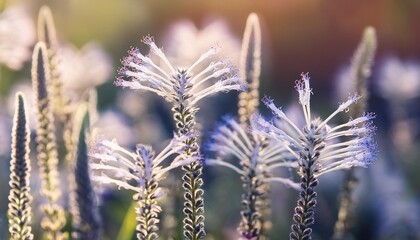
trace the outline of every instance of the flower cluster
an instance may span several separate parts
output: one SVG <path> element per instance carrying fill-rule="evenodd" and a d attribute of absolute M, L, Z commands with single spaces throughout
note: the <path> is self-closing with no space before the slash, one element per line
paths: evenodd
<path fill-rule="evenodd" d="M 97 143 L 95 152 L 90 154 L 90 157 L 101 160 L 97 163 L 91 163 L 90 166 L 93 171 L 93 180 L 102 183 L 115 185 L 119 188 L 123 188 L 134 191 L 133 199 L 139 204 L 136 210 L 137 215 L 136 219 L 138 223 L 136 228 L 138 239 L 156 239 L 158 236 L 157 232 L 158 228 L 159 219 L 158 215 L 161 211 L 161 207 L 157 204 L 157 199 L 163 195 L 163 191 L 158 185 L 166 173 L 172 169 L 197 161 L 197 156 L 191 156 L 187 157 L 183 156 L 186 145 L 182 142 L 191 137 L 187 135 L 182 137 L 176 137 L 156 156 L 151 147 L 146 145 L 137 145 L 136 152 L 132 152 L 121 147 L 114 141 L 102 140 Z M 162 166 L 162 162 L 174 154 L 179 154 L 167 167 Z"/>
<path fill-rule="evenodd" d="M 110 141 L 105 139 L 99 140 L 96 145 L 95 150 L 90 155 L 91 158 L 97 159 L 100 161 L 91 163 L 90 166 L 93 171 L 93 180 L 100 183 L 113 184 L 121 188 L 136 191 L 135 199 L 144 195 L 147 188 L 146 183 L 152 180 L 161 180 L 168 171 L 174 168 L 196 161 L 195 157 L 184 159 L 183 153 L 185 146 L 182 142 L 190 136 L 176 137 L 156 156 L 150 146 L 139 144 L 136 147 L 136 152 L 132 152 L 122 147 L 114 140 Z M 170 157 L 173 154 L 178 154 L 168 167 L 161 166 L 162 162 Z"/>
<path fill-rule="evenodd" d="M 152 37 L 145 37 L 142 41 L 150 47 L 151 54 L 158 58 L 159 61 L 163 61 L 164 66 L 160 68 L 159 64 L 154 62 L 151 57 L 143 55 L 137 48 L 133 48 L 129 51 L 129 55 L 122 61 L 123 66 L 119 71 L 120 76 L 115 83 L 117 86 L 128 87 L 135 90 L 143 90 L 153 92 L 161 96 L 169 102 L 180 102 L 180 104 L 187 106 L 193 106 L 201 99 L 219 92 L 226 92 L 232 90 L 242 90 L 245 88 L 240 82 L 240 78 L 236 75 L 235 70 L 226 60 L 218 60 L 210 63 L 205 69 L 195 73 L 193 72 L 199 64 L 215 55 L 218 51 L 218 47 L 213 47 L 202 55 L 189 67 L 185 69 L 174 67 L 167 58 L 161 49 L 158 48 Z M 210 81 L 217 81 L 213 84 L 204 87 L 202 86 Z"/>
<path fill-rule="evenodd" d="M 309 78 L 307 74 L 302 74 L 302 79 L 296 82 L 296 89 L 299 94 L 299 102 L 302 107 L 305 122 L 304 126 L 299 127 L 290 120 L 283 111 L 275 106 L 272 100 L 267 97 L 263 99 L 264 104 L 271 109 L 275 116 L 282 124 L 278 125 L 268 122 L 258 115 L 252 119 L 254 126 L 253 132 L 265 137 L 277 139 L 288 151 L 298 159 L 299 169 L 298 173 L 301 177 L 301 190 L 293 218 L 294 222 L 291 228 L 290 239 L 311 239 L 311 234 L 312 230 L 309 226 L 314 223 L 314 208 L 316 204 L 316 193 L 314 189 L 318 184 L 317 178 L 321 175 L 334 170 L 347 169 L 356 166 L 366 167 L 376 158 L 377 150 L 376 144 L 372 136 L 376 130 L 371 121 L 375 116 L 370 113 L 366 113 L 361 116 L 336 126 L 330 126 L 329 122 L 339 113 L 348 111 L 349 106 L 357 102 L 360 97 L 356 95 L 350 96 L 346 102 L 340 104 L 338 108 L 324 120 L 311 117 L 310 98 L 312 91 L 309 84 Z"/>
<path fill-rule="evenodd" d="M 227 61 L 223 60 L 210 61 L 204 69 L 199 65 L 206 62 L 210 59 L 218 52 L 218 48 L 214 47 L 204 53 L 189 68 L 177 68 L 172 65 L 161 49 L 158 48 L 151 37 L 144 37 L 143 42 L 150 47 L 151 53 L 149 56 L 144 56 L 139 50 L 134 48 L 129 51 L 129 55 L 122 61 L 123 66 L 119 71 L 119 76 L 115 83 L 117 86 L 128 87 L 135 90 L 143 90 L 152 92 L 162 97 L 167 101 L 172 103 L 172 110 L 178 136 L 185 136 L 189 133 L 195 131 L 195 114 L 198 110 L 196 103 L 206 97 L 221 92 L 227 92 L 233 90 L 244 90 L 247 88 L 240 82 L 240 78 L 236 73 L 236 69 L 230 65 Z M 183 167 L 186 173 L 183 177 L 183 185 L 185 192 L 184 212 L 185 216 L 184 221 L 184 236 L 188 239 L 201 239 L 205 236 L 204 223 L 204 200 L 202 196 L 204 192 L 201 188 L 203 184 L 201 177 L 202 171 L 202 165 L 199 156 L 199 147 L 197 137 L 186 138 L 184 142 L 188 147 L 184 155 L 185 161 L 193 155 L 197 161 Z"/>
<path fill-rule="evenodd" d="M 216 159 L 207 159 L 205 163 L 212 165 L 219 165 L 227 167 L 237 172 L 242 176 L 248 175 L 244 170 L 227 161 L 226 158 L 231 155 L 240 160 L 240 165 L 245 165 L 247 169 L 253 169 L 257 175 L 263 175 L 267 173 L 273 174 L 278 171 L 278 168 L 298 168 L 297 158 L 289 152 L 281 142 L 273 138 L 263 140 L 253 133 L 249 133 L 242 127 L 238 121 L 230 117 L 226 117 L 223 124 L 220 125 L 212 136 L 212 142 L 208 146 L 208 150 L 217 153 Z M 286 185 L 297 189 L 300 186 L 288 178 L 278 177 L 263 177 L 262 180 L 268 182 L 280 182 Z M 254 128 L 253 124 L 251 121 L 251 128 Z"/>
<path fill-rule="evenodd" d="M 323 146 L 319 149 L 316 176 L 320 175 L 333 170 L 346 169 L 355 166 L 367 167 L 376 157 L 377 150 L 373 135 L 376 129 L 370 121 L 376 116 L 371 113 L 366 113 L 354 119 L 351 119 L 345 123 L 335 126 L 331 126 L 328 124 L 332 118 L 341 112 L 347 112 L 350 105 L 356 103 L 360 96 L 354 95 L 350 96 L 347 101 L 341 103 L 337 109 L 329 116 L 324 121 L 319 118 L 311 119 L 310 98 L 312 91 L 309 85 L 309 79 L 308 75 L 304 74 L 301 80 L 296 82 L 296 88 L 299 94 L 299 102 L 302 107 L 305 120 L 305 126 L 296 126 L 286 115 L 281 108 L 277 108 L 271 99 L 266 96 L 263 100 L 264 104 L 270 109 L 278 120 L 283 123 L 281 126 L 268 122 L 259 116 L 253 118 L 255 126 L 252 131 L 263 136 L 279 140 L 296 158 L 301 159 L 300 155 L 307 151 L 309 141 L 314 140 L 320 141 Z"/>
<path fill-rule="evenodd" d="M 238 121 L 230 117 L 226 117 L 223 124 L 220 125 L 212 137 L 212 142 L 208 145 L 208 149 L 216 154 L 216 158 L 206 160 L 206 164 L 224 166 L 234 170 L 240 175 L 244 192 L 242 196 L 241 204 L 242 208 L 241 213 L 241 220 L 238 227 L 238 231 L 242 239 L 259 239 L 264 229 L 263 224 L 266 220 L 264 214 L 268 204 L 269 192 L 269 182 L 280 182 L 288 186 L 298 189 L 299 185 L 290 179 L 282 177 L 276 177 L 275 174 L 280 168 L 298 168 L 296 158 L 292 155 L 275 139 L 265 139 L 261 138 L 255 134 L 247 132 L 245 127 Z M 227 161 L 229 155 L 233 156 L 239 160 L 239 164 L 234 164 Z"/>

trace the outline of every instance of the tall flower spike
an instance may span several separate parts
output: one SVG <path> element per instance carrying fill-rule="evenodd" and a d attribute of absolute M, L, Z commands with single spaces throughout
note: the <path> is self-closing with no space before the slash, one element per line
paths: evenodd
<path fill-rule="evenodd" d="M 41 207 L 45 215 L 41 221 L 41 227 L 45 232 L 45 239 L 67 239 L 67 235 L 60 232 L 66 223 L 65 214 L 63 208 L 57 203 L 61 195 L 61 191 L 59 187 L 58 164 L 58 156 L 54 128 L 54 118 L 50 106 L 50 101 L 48 93 L 47 86 L 50 82 L 50 72 L 45 43 L 39 41 L 34 48 L 32 63 L 32 82 L 35 95 L 35 105 L 37 117 L 36 142 L 37 143 L 38 165 L 40 169 L 41 181 L 41 193 L 48 201 Z"/>
<path fill-rule="evenodd" d="M 311 119 L 310 102 L 310 97 L 312 91 L 309 85 L 309 78 L 307 74 L 302 74 L 302 79 L 296 82 L 296 88 L 299 93 L 299 101 L 302 107 L 306 121 L 305 126 L 300 128 L 291 121 L 282 110 L 276 107 L 271 99 L 265 98 L 263 100 L 264 104 L 272 111 L 276 118 L 277 118 L 285 123 L 279 127 L 274 125 L 257 116 L 253 120 L 255 125 L 253 131 L 255 133 L 267 137 L 276 139 L 298 159 L 299 167 L 298 173 L 301 177 L 301 191 L 293 219 L 295 223 L 292 225 L 290 239 L 311 239 L 311 234 L 312 230 L 310 227 L 314 221 L 314 208 L 316 204 L 316 193 L 314 189 L 318 184 L 317 178 L 321 175 L 331 171 L 342 169 L 347 169 L 356 166 L 366 167 L 376 158 L 377 148 L 373 136 L 375 129 L 371 122 L 375 115 L 369 113 L 363 114 L 357 118 L 351 119 L 346 123 L 331 127 L 328 124 L 336 115 L 342 112 L 347 112 L 349 107 L 357 101 L 361 97 L 357 96 L 350 96 L 346 102 L 340 104 L 338 108 L 323 121 L 319 118 Z M 284 125 L 289 125 L 288 131 L 294 131 L 296 134 L 287 134 Z"/>
<path fill-rule="evenodd" d="M 278 177 L 273 177 L 274 173 L 280 168 L 298 168 L 297 159 L 292 155 L 275 139 L 265 140 L 261 140 L 257 135 L 248 133 L 238 121 L 231 118 L 225 118 L 224 124 L 219 126 L 212 138 L 212 143 L 208 144 L 208 149 L 217 154 L 215 159 L 210 159 L 206 160 L 206 164 L 223 166 L 227 167 L 240 174 L 243 185 L 244 191 L 242 195 L 242 202 L 241 221 L 238 228 L 241 239 L 261 239 L 262 235 L 262 211 L 265 206 L 265 202 L 268 197 L 269 189 L 266 185 L 271 182 L 280 182 L 290 187 L 298 189 L 299 185 L 288 178 Z M 230 154 L 239 160 L 239 166 L 225 160 Z"/>
<path fill-rule="evenodd" d="M 37 28 L 38 34 L 38 41 L 45 43 L 48 55 L 48 60 L 50 68 L 51 82 L 51 93 L 52 105 L 54 112 L 58 114 L 61 118 L 65 119 L 65 114 L 66 104 L 68 101 L 64 97 L 62 93 L 62 85 L 58 68 L 58 58 L 57 54 L 58 48 L 58 42 L 56 30 L 51 10 L 48 6 L 42 6 L 39 12 L 38 19 L 38 24 Z"/>
<path fill-rule="evenodd" d="M 144 90 L 156 93 L 167 101 L 173 104 L 172 110 L 177 130 L 178 136 L 183 136 L 188 133 L 194 131 L 195 123 L 195 115 L 198 109 L 196 105 L 201 99 L 219 92 L 226 92 L 232 90 L 244 90 L 245 88 L 240 82 L 240 78 L 236 75 L 233 67 L 223 60 L 212 61 L 205 69 L 195 73 L 196 67 L 200 64 L 211 58 L 219 49 L 214 47 L 202 55 L 198 60 L 189 67 L 184 69 L 180 69 L 173 66 L 164 54 L 162 50 L 158 48 L 151 37 L 145 37 L 142 41 L 150 47 L 151 54 L 158 58 L 165 66 L 165 70 L 152 61 L 150 57 L 142 55 L 138 49 L 131 49 L 128 56 L 122 62 L 124 66 L 119 71 L 120 77 L 116 80 L 115 84 L 119 86 L 126 87 L 136 90 Z M 184 236 L 188 239 L 196 240 L 201 239 L 205 236 L 204 222 L 204 203 L 202 186 L 203 182 L 201 177 L 202 171 L 202 164 L 199 160 L 183 167 L 186 173 L 183 177 L 183 186 L 185 190 L 184 215 Z M 184 143 L 189 146 L 184 155 L 186 158 L 191 157 L 199 158 L 199 148 L 196 137 L 185 139 Z M 206 84 L 210 82 L 215 84 Z"/>
<path fill-rule="evenodd" d="M 75 157 L 73 166 L 72 191 L 71 208 L 73 219 L 73 239 L 82 239 L 97 240 L 101 239 L 100 228 L 100 221 L 98 207 L 96 201 L 96 197 L 92 186 L 88 162 L 88 151 L 86 131 L 89 129 L 90 116 L 87 104 L 83 104 L 78 107 L 75 117 L 73 132 L 73 143 L 75 143 L 75 147 L 73 156 Z"/>
<path fill-rule="evenodd" d="M 258 17 L 255 13 L 251 13 L 248 17 L 244 33 L 242 45 L 240 64 L 240 70 L 241 78 L 248 86 L 247 91 L 244 91 L 239 94 L 238 111 L 240 120 L 242 125 L 247 126 L 247 123 L 252 115 L 257 110 L 259 103 L 259 92 L 261 65 L 261 31 Z"/>
<path fill-rule="evenodd" d="M 362 115 L 366 111 L 367 101 L 369 97 L 367 83 L 369 77 L 370 77 L 373 60 L 377 46 L 375 30 L 373 27 L 367 27 L 364 31 L 362 39 L 353 56 L 351 67 L 351 76 L 350 80 L 352 85 L 352 90 L 357 92 L 363 96 L 363 99 L 360 99 L 357 105 L 354 105 L 349 108 L 349 114 L 354 117 Z M 342 239 L 350 226 L 350 212 L 353 207 L 352 193 L 358 183 L 353 168 L 348 170 L 346 175 L 340 200 L 340 206 L 337 221 L 335 225 L 334 234 L 334 239 Z"/>
<path fill-rule="evenodd" d="M 250 119 L 253 114 L 258 111 L 259 99 L 259 86 L 261 67 L 261 31 L 258 17 L 255 13 L 251 13 L 248 17 L 243 38 L 240 64 L 241 80 L 248 85 L 247 91 L 239 93 L 238 110 L 238 114 L 241 124 L 244 129 L 248 129 Z M 242 179 L 245 193 L 242 196 L 243 209 L 242 214 L 243 218 L 239 228 L 239 231 L 242 236 L 254 237 L 258 239 L 263 237 L 264 232 L 270 230 L 271 224 L 270 218 L 271 212 L 269 195 L 270 189 L 270 185 L 265 182 L 263 178 L 270 178 L 271 174 L 267 171 L 263 174 L 255 175 L 255 169 L 245 165 L 241 164 L 242 169 L 247 177 Z M 259 138 L 258 140 L 252 141 L 253 147 L 257 148 L 261 145 L 266 145 L 264 138 Z M 258 191 L 265 193 L 265 194 L 258 195 L 254 188 L 258 186 L 255 185 L 255 181 L 263 183 L 258 187 Z M 258 208 L 252 207 L 258 203 Z M 253 135 L 248 137 L 252 139 Z"/>
<path fill-rule="evenodd" d="M 122 188 L 134 191 L 133 198 L 137 202 L 138 206 L 136 209 L 137 231 L 137 239 L 158 239 L 158 232 L 159 215 L 161 208 L 157 203 L 157 198 L 161 197 L 163 193 L 158 184 L 164 177 L 167 172 L 175 168 L 197 161 L 197 157 L 185 157 L 184 152 L 186 147 L 183 141 L 192 136 L 184 136 L 179 138 L 175 137 L 156 157 L 154 152 L 150 146 L 142 145 L 138 144 L 136 152 L 131 152 L 119 146 L 115 141 L 102 140 L 97 143 L 96 152 L 90 154 L 91 157 L 99 160 L 99 163 L 91 163 L 90 166 L 94 173 L 93 180 L 106 184 L 112 184 Z M 162 166 L 163 161 L 167 159 L 174 154 L 179 154 L 167 167 Z"/>
<path fill-rule="evenodd" d="M 29 184 L 30 180 L 30 173 L 31 169 L 30 165 L 29 152 L 30 132 L 25 111 L 25 102 L 23 94 L 19 92 L 16 95 L 16 106 L 12 131 L 12 153 L 10 165 L 10 179 L 9 184 L 10 186 L 8 212 L 9 226 L 10 240 L 32 240 L 33 238 L 31 223 L 32 214 L 31 209 L 32 196 L 30 194 L 30 188 Z"/>

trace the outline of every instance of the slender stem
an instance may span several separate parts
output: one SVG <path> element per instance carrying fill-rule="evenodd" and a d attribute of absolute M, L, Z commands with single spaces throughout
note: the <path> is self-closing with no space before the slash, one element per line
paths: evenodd
<path fill-rule="evenodd" d="M 345 235 L 351 225 L 350 211 L 353 209 L 354 203 L 352 200 L 352 195 L 353 191 L 357 185 L 358 180 L 356 176 L 355 177 L 355 172 L 353 168 L 352 168 L 347 171 L 345 183 L 342 190 L 340 200 L 340 205 L 337 222 L 335 224 L 333 239 L 342 239 Z"/>
<path fill-rule="evenodd" d="M 184 219 L 183 223 L 184 235 L 187 239 L 196 240 L 204 238 L 205 234 L 204 225 L 204 200 L 202 196 L 204 192 L 202 189 L 203 181 L 201 177 L 202 171 L 202 162 L 194 162 L 188 165 L 182 167 L 186 174 L 182 177 L 183 183 L 183 187 L 185 191 L 184 196 L 185 201 L 184 204 Z M 182 102 L 184 101 L 179 101 L 182 103 L 172 109 L 174 113 L 174 117 L 179 135 L 181 136 L 186 134 L 194 129 L 195 121 L 194 113 L 191 109 L 187 109 Z M 199 148 L 196 137 L 192 137 L 185 141 L 185 143 L 189 147 L 185 153 L 186 157 L 197 154 L 199 154 Z"/>
<path fill-rule="evenodd" d="M 138 208 L 136 209 L 137 219 L 138 224 L 136 228 L 137 232 L 137 239 L 142 240 L 151 240 L 159 238 L 157 233 L 158 229 L 158 221 L 159 223 L 158 213 L 161 211 L 157 204 L 156 197 L 154 192 L 157 188 L 157 182 L 156 184 L 156 188 L 152 187 L 147 187 L 146 193 L 144 198 L 140 198 L 138 201 Z"/>
<path fill-rule="evenodd" d="M 315 174 L 319 171 L 319 166 L 317 162 L 320 155 L 320 151 L 325 147 L 324 141 L 325 137 L 313 137 L 316 136 L 321 136 L 322 129 L 319 128 L 318 124 L 311 123 L 309 129 L 307 128 L 303 131 L 306 137 L 305 141 L 307 144 L 304 151 L 300 153 L 300 159 L 299 163 L 300 167 L 301 185 L 301 189 L 297 203 L 297 205 L 294 211 L 293 219 L 294 223 L 291 228 L 291 232 L 289 236 L 291 240 L 308 240 L 312 239 L 311 235 L 312 231 L 310 227 L 314 222 L 314 209 L 317 202 L 316 199 L 317 194 L 313 189 L 319 184 Z"/>
<path fill-rule="evenodd" d="M 257 190 L 258 187 L 261 183 L 257 177 L 255 172 L 253 168 L 248 168 L 246 175 L 242 177 L 244 192 L 242 195 L 242 199 L 241 203 L 242 207 L 241 216 L 242 217 L 239 225 L 238 230 L 243 240 L 244 239 L 259 239 L 260 235 L 261 227 L 261 215 L 257 208 L 257 202 L 260 195 Z"/>
<path fill-rule="evenodd" d="M 300 197 L 297 202 L 297 206 L 294 211 L 295 211 L 293 218 L 294 223 L 291 228 L 290 239 L 296 240 L 311 239 L 312 228 L 308 227 L 314 223 L 314 208 L 316 204 L 316 192 L 314 191 L 314 187 L 317 186 L 318 182 L 317 178 L 313 176 L 313 171 L 311 171 L 311 168 L 314 163 L 310 158 L 306 167 L 301 167 L 303 174 L 301 178 L 301 186 Z"/>

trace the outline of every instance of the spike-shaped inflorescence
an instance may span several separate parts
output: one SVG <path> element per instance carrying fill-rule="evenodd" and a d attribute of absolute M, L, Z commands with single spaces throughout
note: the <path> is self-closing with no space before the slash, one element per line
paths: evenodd
<path fill-rule="evenodd" d="M 41 183 L 41 194 L 46 198 L 47 202 L 41 206 L 44 213 L 44 217 L 41 221 L 41 227 L 45 232 L 45 239 L 65 239 L 67 235 L 60 232 L 66 222 L 64 210 L 58 203 L 61 193 L 59 186 L 58 165 L 58 156 L 56 144 L 56 140 L 54 130 L 54 118 L 50 106 L 50 102 L 48 94 L 47 86 L 50 82 L 50 73 L 46 47 L 44 43 L 38 42 L 34 49 L 32 64 L 32 81 L 35 94 L 35 105 L 37 117 L 37 125 L 36 136 L 38 165 L 40 169 Z"/>
<path fill-rule="evenodd" d="M 238 231 L 242 239 L 264 239 L 264 231 L 267 231 L 270 225 L 269 217 L 270 213 L 269 202 L 270 181 L 280 181 L 294 185 L 290 180 L 282 178 L 276 178 L 272 177 L 271 170 L 278 166 L 286 166 L 290 164 L 280 163 L 282 161 L 292 160 L 282 155 L 288 150 L 281 148 L 274 148 L 276 144 L 272 141 L 267 141 L 263 138 L 247 132 L 249 126 L 251 116 L 257 112 L 257 108 L 259 104 L 259 80 L 261 64 L 261 32 L 258 17 L 254 12 L 248 16 L 243 38 L 242 47 L 240 69 L 242 80 L 249 88 L 239 94 L 238 113 L 240 124 L 232 119 L 227 119 L 224 123 L 213 136 L 214 143 L 210 144 L 210 150 L 214 151 L 217 155 L 217 159 L 213 159 L 206 161 L 210 164 L 225 166 L 233 169 L 240 174 L 244 191 L 241 202 L 242 209 L 241 214 L 241 220 L 239 224 Z M 233 155 L 239 159 L 239 168 L 221 159 L 222 155 Z M 294 166 L 298 167 L 295 161 Z"/>
<path fill-rule="evenodd" d="M 81 104 L 78 109 L 75 116 L 75 124 L 73 130 L 73 141 L 76 145 L 73 156 L 75 156 L 73 169 L 72 188 L 72 192 L 71 207 L 73 219 L 73 238 L 83 240 L 83 239 L 96 240 L 101 239 L 100 230 L 100 223 L 99 212 L 96 200 L 96 198 L 91 181 L 88 159 L 88 149 L 86 132 L 89 128 L 89 113 L 87 104 Z"/>
<path fill-rule="evenodd" d="M 355 117 L 362 115 L 367 109 L 367 104 L 369 95 L 368 90 L 368 79 L 371 74 L 371 70 L 375 53 L 377 46 L 377 41 L 374 27 L 367 27 L 364 31 L 361 41 L 354 54 L 350 70 L 350 76 L 351 90 L 357 92 L 364 97 L 360 99 L 358 104 L 349 107 L 349 112 L 350 116 Z M 352 194 L 357 184 L 357 179 L 353 168 L 348 170 L 345 178 L 345 182 L 341 193 L 340 204 L 337 221 L 335 225 L 334 236 L 335 239 L 342 239 L 350 226 L 350 212 L 353 207 Z"/>
<path fill-rule="evenodd" d="M 299 167 L 298 173 L 301 178 L 300 193 L 293 219 L 294 223 L 291 227 L 290 239 L 311 239 L 311 234 L 312 230 L 310 227 L 314 221 L 314 208 L 316 204 L 316 193 L 314 189 L 318 184 L 317 178 L 321 175 L 328 172 L 341 169 L 347 169 L 356 166 L 367 167 L 376 157 L 377 149 L 373 136 L 375 129 L 370 120 L 375 116 L 369 113 L 364 114 L 345 123 L 331 128 L 328 124 L 331 119 L 341 112 L 348 111 L 348 108 L 360 98 L 359 96 L 350 96 L 347 101 L 343 103 L 329 116 L 324 120 L 317 118 L 311 119 L 310 98 L 312 91 L 309 84 L 309 78 L 306 74 L 302 74 L 302 80 L 296 81 L 296 88 L 299 94 L 299 103 L 301 104 L 305 119 L 305 125 L 300 128 L 287 117 L 285 113 L 274 105 L 273 100 L 266 98 L 262 99 L 264 103 L 283 124 L 276 126 L 269 122 L 265 121 L 262 117 L 256 116 L 253 119 L 255 125 L 253 129 L 254 132 L 263 136 L 276 139 L 293 155 L 298 159 Z"/>
<path fill-rule="evenodd" d="M 192 162 L 197 161 L 197 157 L 185 157 L 184 155 L 187 147 L 183 142 L 192 136 L 188 134 L 180 138 L 176 137 L 156 156 L 151 147 L 139 144 L 137 148 L 136 152 L 131 152 L 119 146 L 115 141 L 101 140 L 97 143 L 95 152 L 91 153 L 91 157 L 100 161 L 97 163 L 91 163 L 91 168 L 94 172 L 93 179 L 99 183 L 109 184 L 113 184 L 119 187 L 134 191 L 133 199 L 137 202 L 136 214 L 137 226 L 137 239 L 157 239 L 158 233 L 159 214 L 161 209 L 156 200 L 163 195 L 162 189 L 159 187 L 159 183 L 164 177 L 167 172 L 174 168 L 190 164 Z M 173 154 L 179 154 L 167 167 L 162 166 L 162 162 L 170 157 Z"/>
<path fill-rule="evenodd" d="M 10 186 L 8 212 L 9 226 L 10 240 L 32 240 L 33 238 L 31 224 L 32 214 L 31 207 L 32 197 L 30 193 L 30 188 L 29 183 L 31 167 L 30 168 L 29 149 L 29 142 L 30 142 L 28 122 L 25 111 L 25 101 L 22 93 L 16 93 L 16 106 L 12 134 L 12 152 L 10 166 L 11 171 L 9 184 Z"/>
<path fill-rule="evenodd" d="M 124 67 L 120 69 L 120 77 L 116 80 L 116 85 L 137 90 L 143 90 L 153 92 L 161 96 L 167 101 L 173 104 L 172 109 L 178 136 L 182 138 L 186 133 L 195 131 L 195 115 L 198 109 L 196 106 L 197 102 L 206 97 L 219 92 L 226 92 L 232 90 L 243 90 L 246 88 L 240 82 L 240 78 L 236 76 L 234 68 L 227 62 L 223 60 L 219 60 L 209 63 L 203 70 L 193 73 L 199 65 L 204 63 L 209 59 L 216 54 L 218 49 L 214 47 L 205 53 L 194 63 L 189 68 L 181 69 L 175 68 L 170 62 L 164 54 L 162 50 L 158 48 L 151 37 L 145 37 L 143 41 L 149 46 L 152 54 L 162 61 L 164 66 L 160 67 L 148 57 L 140 53 L 138 49 L 133 49 L 129 52 L 129 56 L 122 61 Z M 183 167 L 185 174 L 183 177 L 183 186 L 185 190 L 184 215 L 184 236 L 188 239 L 196 240 L 201 239 L 205 236 L 204 222 L 204 203 L 202 186 L 203 182 L 201 177 L 202 171 L 202 162 L 199 160 Z M 199 148 L 196 135 L 184 140 L 184 142 L 188 147 L 184 154 L 185 157 L 194 157 L 199 159 Z"/>
<path fill-rule="evenodd" d="M 287 178 L 273 176 L 275 172 L 282 168 L 298 168 L 297 159 L 291 154 L 276 139 L 271 139 L 262 141 L 257 135 L 248 133 L 240 124 L 237 120 L 230 118 L 225 118 L 224 124 L 220 125 L 212 137 L 212 142 L 208 145 L 208 149 L 216 153 L 218 157 L 206 160 L 207 164 L 223 166 L 230 168 L 240 174 L 243 184 L 244 192 L 242 196 L 242 202 L 241 221 L 239 225 L 238 230 L 242 239 L 262 239 L 262 208 L 266 207 L 265 201 L 269 194 L 267 185 L 271 182 L 279 182 L 296 189 L 300 188 L 298 184 Z M 240 168 L 235 164 L 229 163 L 226 159 L 230 154 L 239 160 Z"/>
<path fill-rule="evenodd" d="M 67 101 L 62 92 L 62 84 L 60 79 L 60 75 L 58 69 L 58 44 L 57 35 L 55 27 L 54 20 L 52 15 L 51 10 L 48 6 L 42 6 L 39 12 L 38 19 L 38 24 L 37 28 L 38 32 L 38 41 L 45 43 L 47 51 L 48 60 L 50 68 L 51 100 L 52 109 L 57 113 L 60 118 L 63 119 L 67 116 L 65 111 Z"/>
<path fill-rule="evenodd" d="M 250 119 L 252 115 L 258 112 L 259 100 L 259 92 L 261 65 L 261 29 L 258 16 L 252 12 L 247 19 L 246 25 L 242 42 L 240 65 L 241 80 L 247 83 L 248 89 L 239 93 L 238 110 L 238 114 L 241 124 L 244 128 L 248 128 Z M 263 174 L 259 176 L 254 175 L 255 170 L 246 165 L 242 165 L 242 169 L 247 172 L 247 177 L 242 177 L 243 185 L 245 191 L 242 197 L 242 203 L 243 211 L 241 212 L 242 218 L 239 229 L 242 236 L 253 236 L 252 232 L 258 232 L 257 238 L 264 239 L 263 233 L 270 229 L 271 224 L 270 217 L 271 214 L 269 194 L 270 190 L 270 185 L 261 179 L 255 180 L 259 178 L 269 178 L 271 174 L 267 171 Z M 259 191 L 255 191 L 254 187 L 256 186 L 255 182 L 261 182 L 260 191 L 266 193 L 258 196 L 253 196 Z M 258 138 L 253 144 L 257 147 L 264 143 L 264 138 Z M 259 209 L 252 207 L 258 201 Z M 255 209 L 255 213 L 250 213 L 251 209 Z M 256 213 L 259 217 L 253 217 Z M 241 161 L 242 164 L 247 161 Z M 252 223 L 256 223 L 254 227 Z M 258 231 L 254 230 L 256 227 Z"/>
<path fill-rule="evenodd" d="M 258 17 L 255 13 L 251 13 L 248 17 L 243 38 L 240 63 L 240 72 L 242 81 L 246 82 L 248 89 L 245 91 L 239 93 L 238 111 L 240 123 L 246 127 L 251 117 L 257 110 L 259 103 L 259 92 L 261 65 L 261 31 Z"/>

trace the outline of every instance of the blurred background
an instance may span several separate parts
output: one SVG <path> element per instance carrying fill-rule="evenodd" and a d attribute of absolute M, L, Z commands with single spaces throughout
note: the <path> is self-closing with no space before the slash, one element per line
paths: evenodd
<path fill-rule="evenodd" d="M 376 113 L 377 139 L 380 153 L 376 162 L 367 169 L 356 169 L 359 185 L 355 194 L 356 206 L 352 231 L 353 239 L 420 239 L 420 120 L 420 0 L 329 1 L 325 0 L 265 1 L 232 0 L 194 1 L 181 0 L 149 1 L 132 0 L 50 1 L 31 0 L 27 1 L 0 1 L 0 235 L 0 239 L 7 239 L 7 221 L 6 217 L 10 152 L 10 133 L 15 92 L 19 90 L 27 93 L 27 98 L 31 99 L 30 58 L 35 39 L 37 13 L 42 5 L 50 6 L 53 13 L 62 54 L 61 70 L 69 98 L 78 98 L 89 86 L 98 89 L 98 109 L 100 113 L 97 128 L 109 138 L 117 138 L 121 146 L 132 147 L 137 143 L 151 144 L 158 149 L 163 147 L 161 143 L 172 136 L 173 127 L 169 105 L 153 95 L 115 87 L 113 83 L 122 59 L 131 47 L 139 47 L 144 54 L 148 51 L 140 38 L 151 35 L 170 57 L 183 65 L 194 59 L 211 46 L 218 45 L 222 46 L 222 55 L 238 65 L 240 46 L 247 16 L 252 12 L 258 13 L 262 28 L 262 69 L 260 94 L 274 97 L 276 105 L 286 107 L 298 101 L 293 82 L 303 73 L 309 72 L 314 93 L 312 107 L 323 116 L 334 110 L 347 94 L 341 90 L 354 52 L 367 25 L 376 28 L 378 47 L 369 84 L 370 91 L 369 110 Z M 210 239 L 236 239 L 235 231 L 239 218 L 241 187 L 239 177 L 229 170 L 216 167 L 205 167 L 206 208 L 206 227 Z M 339 194 L 343 180 L 343 172 L 321 177 L 314 229 L 314 239 L 331 239 L 337 215 Z M 105 227 L 104 239 L 116 239 L 131 201 L 129 192 L 114 190 L 104 190 L 100 192 L 102 214 Z M 273 224 L 269 239 L 287 239 L 297 194 L 294 190 L 275 185 L 272 189 Z M 236 115 L 236 93 L 228 93 L 202 102 L 199 118 L 204 143 L 217 122 L 225 114 Z M 173 202 L 165 204 L 175 215 L 180 214 L 177 196 L 170 196 Z M 34 179 L 32 189 L 36 192 L 40 185 Z M 37 173 L 37 166 L 33 164 L 33 179 Z M 39 200 L 34 200 L 35 220 L 38 213 L 35 207 Z M 172 221 L 174 232 L 180 232 Z M 180 189 L 179 185 L 173 184 L 172 189 Z"/>

